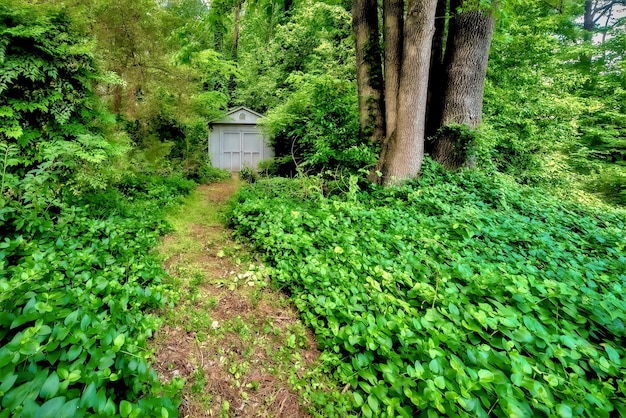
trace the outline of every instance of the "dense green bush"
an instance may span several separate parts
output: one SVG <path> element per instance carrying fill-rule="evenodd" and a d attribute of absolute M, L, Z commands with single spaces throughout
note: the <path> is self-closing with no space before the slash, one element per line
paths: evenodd
<path fill-rule="evenodd" d="M 328 169 L 343 169 L 354 173 L 362 168 L 372 166 L 376 161 L 376 151 L 372 145 L 359 140 L 359 129 L 356 96 L 356 87 L 353 82 L 337 79 L 329 75 L 291 76 L 295 90 L 284 103 L 271 110 L 263 122 L 264 127 L 269 136 L 271 144 L 275 152 L 275 163 L 280 174 L 295 173 L 297 168 L 312 173 L 323 172 Z"/>
<path fill-rule="evenodd" d="M 614 416 L 626 414 L 626 313 L 625 286 L 626 238 L 623 212 L 589 209 L 552 198 L 541 189 L 523 188 L 500 176 L 488 176 L 479 172 L 448 173 L 427 161 L 419 179 L 405 186 L 358 191 L 353 181 L 349 193 L 331 198 L 300 190 L 301 181 L 263 180 L 242 190 L 229 215 L 238 234 L 249 238 L 273 268 L 273 282 L 289 291 L 307 324 L 313 328 L 337 379 L 354 388 L 354 405 L 365 416 L 547 416 Z"/>

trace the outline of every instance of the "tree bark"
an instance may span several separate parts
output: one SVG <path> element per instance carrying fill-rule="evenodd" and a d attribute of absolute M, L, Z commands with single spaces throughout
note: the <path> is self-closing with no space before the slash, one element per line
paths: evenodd
<path fill-rule="evenodd" d="M 353 31 L 355 39 L 355 44 L 359 106 L 359 117 L 361 136 L 373 142 L 382 142 L 385 135 L 384 116 L 383 80 L 379 39 L 377 0 L 354 0 L 352 8 L 353 24 Z"/>
<path fill-rule="evenodd" d="M 403 36 L 403 30 L 404 0 L 383 0 L 383 22 L 384 30 L 383 34 L 384 44 L 384 88 L 386 133 L 390 134 L 395 130 L 397 118 L 397 108 L 399 88 L 400 70 L 402 60 Z"/>
<path fill-rule="evenodd" d="M 583 18 L 583 40 L 585 47 L 590 48 L 592 44 L 593 35 L 594 27 L 594 15 L 593 4 L 592 0 L 585 0 L 585 12 Z M 591 65 L 592 59 L 590 54 L 588 51 L 584 51 L 580 56 L 580 66 L 582 70 L 588 73 L 591 71 Z"/>
<path fill-rule="evenodd" d="M 458 6 L 459 0 L 438 0 L 435 21 L 435 32 L 433 38 L 430 66 L 430 70 L 426 116 L 426 129 L 425 136 L 427 140 L 434 135 L 439 127 L 441 116 L 442 97 L 444 90 L 444 74 L 443 59 L 446 23 L 446 14 L 449 2 L 453 4 L 451 6 L 455 11 Z M 427 141 L 426 146 L 428 151 L 429 144 Z"/>
<path fill-rule="evenodd" d="M 233 37 L 232 60 L 237 62 L 238 58 L 238 48 L 239 38 L 240 20 L 240 16 L 241 6 L 243 2 L 237 2 L 234 7 L 234 16 Z"/>
<path fill-rule="evenodd" d="M 444 127 L 454 124 L 464 125 L 472 129 L 478 126 L 482 118 L 482 107 L 485 77 L 495 20 L 492 13 L 478 10 L 465 11 L 455 14 L 450 23 L 444 61 L 445 73 L 445 85 L 439 126 Z M 467 136 L 454 129 L 443 129 L 434 140 L 432 152 L 432 157 L 449 169 L 455 169 L 461 167 L 466 161 Z"/>
<path fill-rule="evenodd" d="M 404 39 L 399 84 L 399 91 L 397 105 L 397 121 L 395 130 L 389 135 L 387 150 L 381 165 L 383 176 L 382 180 L 383 184 L 393 183 L 416 176 L 420 169 L 424 153 L 424 142 L 425 120 L 431 51 L 437 0 L 409 0 L 404 27 Z"/>

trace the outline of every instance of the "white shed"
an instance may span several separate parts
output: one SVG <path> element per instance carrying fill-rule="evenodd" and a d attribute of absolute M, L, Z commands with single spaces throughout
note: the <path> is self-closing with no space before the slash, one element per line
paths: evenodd
<path fill-rule="evenodd" d="M 257 170 L 259 161 L 273 157 L 273 152 L 257 125 L 257 121 L 264 116 L 242 106 L 229 111 L 224 119 L 212 123 L 212 128 L 209 134 L 209 141 L 208 148 L 213 166 L 231 171 L 239 171 L 246 166 Z"/>

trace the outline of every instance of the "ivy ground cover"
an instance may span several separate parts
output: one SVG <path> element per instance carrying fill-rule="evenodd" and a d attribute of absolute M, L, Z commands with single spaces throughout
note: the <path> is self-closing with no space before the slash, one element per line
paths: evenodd
<path fill-rule="evenodd" d="M 499 177 L 491 178 L 478 172 L 450 174 L 430 165 L 416 182 L 398 188 L 351 190 L 342 196 L 326 197 L 303 193 L 297 180 L 274 179 L 252 185 L 241 192 L 230 213 L 231 221 L 238 234 L 249 238 L 273 268 L 273 281 L 290 292 L 304 319 L 315 331 L 337 379 L 352 386 L 355 411 L 365 416 L 588 416 L 626 416 L 626 298 L 626 241 L 623 212 L 592 209 L 558 201 L 540 190 L 520 188 Z"/>
<path fill-rule="evenodd" d="M 54 216 L 29 217 L 28 211 L 5 214 L 0 228 L 5 234 L 0 241 L 0 417 L 74 417 L 89 416 L 160 417 L 177 416 L 176 384 L 163 388 L 150 366 L 146 341 L 160 323 L 149 312 L 165 304 L 165 290 L 161 282 L 165 274 L 158 259 L 149 252 L 168 225 L 162 220 L 162 208 L 193 187 L 193 182 L 180 179 L 135 179 L 120 184 L 124 194 L 114 189 L 106 193 L 83 196 L 57 208 Z"/>

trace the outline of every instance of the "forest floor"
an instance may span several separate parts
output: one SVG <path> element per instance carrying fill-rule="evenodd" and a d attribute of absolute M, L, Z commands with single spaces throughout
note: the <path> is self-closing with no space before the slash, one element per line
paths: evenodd
<path fill-rule="evenodd" d="M 159 248 L 174 289 L 174 307 L 160 312 L 165 324 L 156 332 L 153 340 L 155 357 L 153 365 L 162 381 L 167 382 L 176 376 L 185 379 L 180 410 L 180 417 L 246 416 L 281 417 L 309 417 L 301 394 L 303 388 L 320 378 L 319 355 L 313 335 L 299 320 L 295 309 L 284 294 L 271 288 L 263 267 L 242 244 L 233 241 L 222 216 L 227 202 L 241 184 L 234 178 L 220 183 L 199 186 L 168 219 L 176 231 L 164 237 Z"/>

